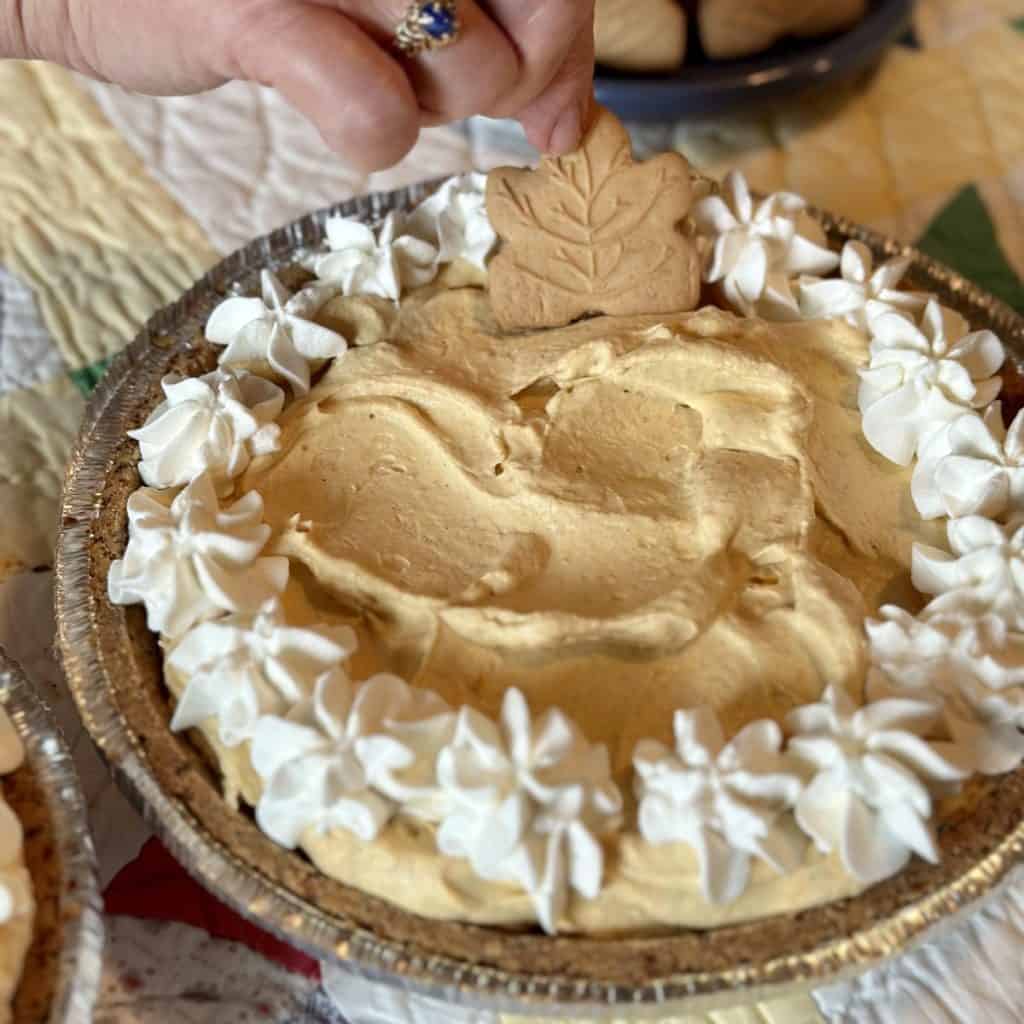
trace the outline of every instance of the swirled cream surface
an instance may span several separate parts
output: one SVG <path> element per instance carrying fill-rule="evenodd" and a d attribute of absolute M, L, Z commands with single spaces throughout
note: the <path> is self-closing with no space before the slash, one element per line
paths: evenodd
<path fill-rule="evenodd" d="M 672 742 L 672 713 L 676 708 L 710 704 L 728 732 L 817 698 L 829 682 L 861 688 L 865 671 L 863 619 L 885 600 L 915 607 L 908 571 L 912 541 L 937 539 L 910 505 L 908 472 L 885 462 L 863 442 L 856 403 L 857 369 L 867 361 L 867 340 L 844 322 L 768 325 L 713 309 L 667 318 L 598 318 L 562 330 L 503 337 L 493 323 L 483 291 L 435 284 L 411 295 L 396 312 L 366 300 L 338 300 L 325 315 L 360 338 L 282 417 L 279 451 L 255 460 L 238 488 L 260 492 L 273 536 L 267 552 L 290 557 L 293 575 L 284 599 L 290 622 L 343 621 L 356 627 L 361 644 L 349 667 L 356 679 L 384 667 L 458 705 L 470 704 L 494 716 L 508 686 L 521 688 L 535 710 L 564 708 L 592 741 L 607 743 L 621 788 L 628 792 L 633 748 L 643 737 Z M 564 927 L 604 933 L 662 925 L 712 926 L 840 898 L 858 887 L 837 861 L 808 850 L 803 868 L 783 878 L 759 864 L 745 895 L 725 908 L 702 899 L 695 856 L 686 845 L 648 846 L 635 833 L 623 835 L 596 901 L 573 900 Z M 432 827 L 397 819 L 369 844 L 339 830 L 307 834 L 303 845 L 323 871 L 414 911 L 438 917 L 504 923 L 532 921 L 529 897 L 513 887 L 477 879 L 465 864 L 436 852 Z M 229 792 L 255 803 L 260 788 L 244 746 L 227 751 L 206 731 L 221 757 Z"/>

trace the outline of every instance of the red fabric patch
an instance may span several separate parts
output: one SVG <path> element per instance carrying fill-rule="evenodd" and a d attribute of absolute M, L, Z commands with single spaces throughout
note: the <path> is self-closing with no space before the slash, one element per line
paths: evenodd
<path fill-rule="evenodd" d="M 152 838 L 146 842 L 138 857 L 122 869 L 110 883 L 104 895 L 106 913 L 146 919 L 180 922 L 204 929 L 211 937 L 238 942 L 289 970 L 319 981 L 319 969 L 317 961 L 293 948 L 240 916 L 197 883 L 170 854 L 159 840 Z"/>
<path fill-rule="evenodd" d="M 1012 357 L 1008 357 L 1000 372 L 1003 382 L 1003 387 L 1000 396 L 1002 413 L 1005 425 L 1009 427 L 1015 417 L 1024 407 L 1024 375 L 1021 371 Z"/>

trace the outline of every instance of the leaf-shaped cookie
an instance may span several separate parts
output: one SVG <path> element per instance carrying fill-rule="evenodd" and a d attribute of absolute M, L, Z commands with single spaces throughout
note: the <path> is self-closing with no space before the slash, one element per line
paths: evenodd
<path fill-rule="evenodd" d="M 501 167 L 488 176 L 487 211 L 503 245 L 489 267 L 489 288 L 495 317 L 504 330 L 562 326 L 586 314 L 655 314 L 691 310 L 697 305 L 700 291 L 700 266 L 695 244 L 683 234 L 682 223 L 691 206 L 692 190 L 687 160 L 679 154 L 665 154 L 643 163 L 634 162 L 628 133 L 612 113 L 599 108 L 579 150 L 562 158 L 545 158 L 535 171 Z"/>

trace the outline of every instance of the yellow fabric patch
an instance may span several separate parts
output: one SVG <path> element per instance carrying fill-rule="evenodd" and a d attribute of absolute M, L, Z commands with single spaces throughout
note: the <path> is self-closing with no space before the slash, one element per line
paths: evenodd
<path fill-rule="evenodd" d="M 119 350 L 151 313 L 181 292 L 217 258 L 198 227 L 148 175 L 141 163 L 67 71 L 48 65 L 5 61 L 0 64 L 0 93 L 6 100 L 0 133 L 0 262 L 34 289 L 42 316 L 68 366 L 73 370 Z"/>

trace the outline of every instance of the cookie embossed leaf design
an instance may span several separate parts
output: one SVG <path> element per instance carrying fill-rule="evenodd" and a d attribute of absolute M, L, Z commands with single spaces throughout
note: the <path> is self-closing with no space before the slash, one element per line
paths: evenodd
<path fill-rule="evenodd" d="M 610 112 L 599 110 L 579 150 L 562 158 L 545 158 L 536 170 L 501 168 L 489 174 L 487 194 L 487 212 L 504 245 L 490 264 L 490 291 L 494 315 L 505 330 L 562 326 L 586 314 L 654 314 L 692 310 L 699 302 L 700 266 L 695 244 L 683 233 L 682 222 L 691 207 L 692 189 L 687 160 L 679 154 L 665 154 L 643 163 L 634 162 L 628 132 Z"/>

